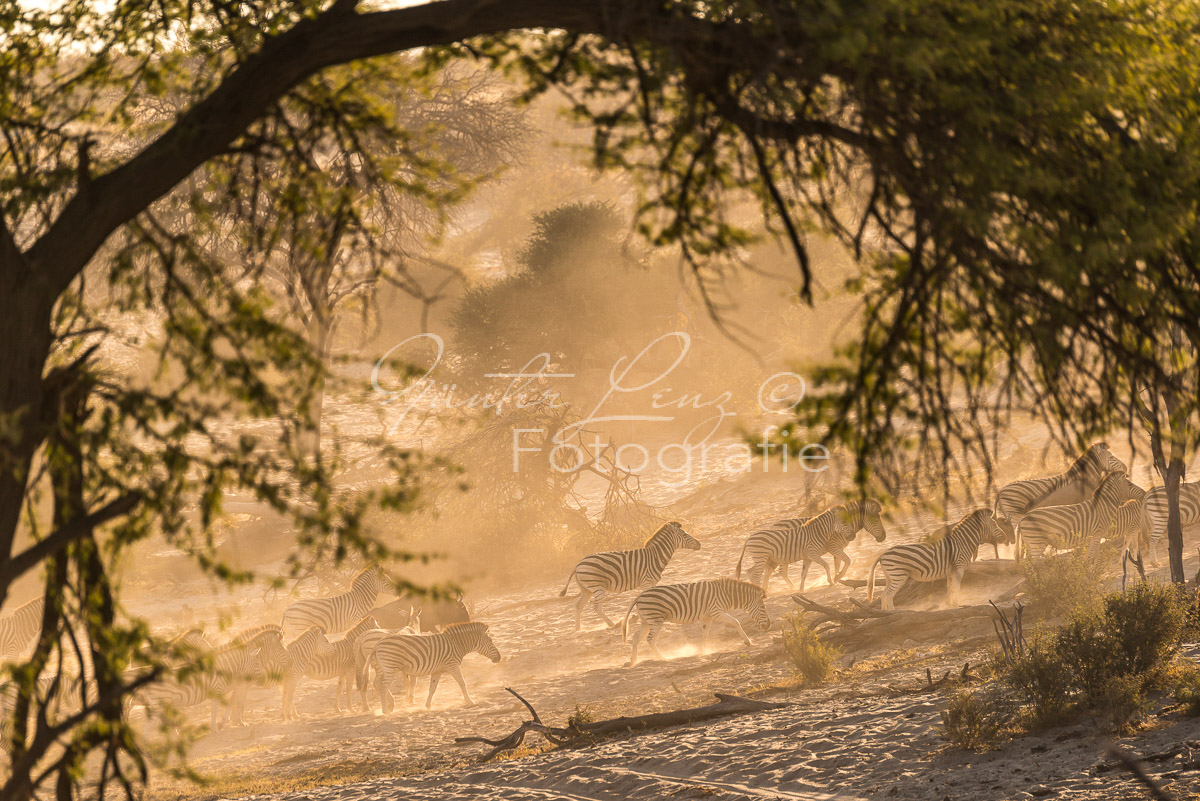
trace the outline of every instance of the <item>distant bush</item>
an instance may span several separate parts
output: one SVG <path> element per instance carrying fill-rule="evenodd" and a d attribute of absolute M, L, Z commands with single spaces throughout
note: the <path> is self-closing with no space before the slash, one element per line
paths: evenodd
<path fill-rule="evenodd" d="M 1190 661 L 1186 666 L 1177 673 L 1175 677 L 1174 699 L 1182 705 L 1184 714 L 1193 717 L 1200 716 L 1200 667 Z"/>
<path fill-rule="evenodd" d="M 839 654 L 837 649 L 822 642 L 812 628 L 802 620 L 799 612 L 783 617 L 783 646 L 785 655 L 791 663 L 804 684 L 813 686 L 821 684 L 831 676 L 834 670 L 834 663 Z"/>
<path fill-rule="evenodd" d="M 1008 668 L 1003 678 L 1028 704 L 1032 717 L 1039 722 L 1052 722 L 1073 709 L 1092 711 L 1107 719 L 1116 729 L 1124 726 L 1144 707 L 1147 690 L 1164 687 L 1171 662 L 1176 654 L 1185 623 L 1185 597 L 1174 585 L 1138 584 L 1126 592 L 1107 595 L 1097 609 L 1080 609 L 1055 633 L 1035 637 L 1025 648 L 1025 655 Z"/>
<path fill-rule="evenodd" d="M 985 690 L 959 691 L 950 697 L 948 705 L 941 713 L 943 728 L 946 737 L 955 746 L 968 750 L 981 750 L 991 747 L 1006 737 L 1013 726 L 1016 715 L 1016 705 L 1002 694 Z"/>
<path fill-rule="evenodd" d="M 567 723 L 569 728 L 575 728 L 595 722 L 596 718 L 594 710 L 590 705 L 586 705 L 576 704 L 574 711 L 567 717 Z"/>
<path fill-rule="evenodd" d="M 1037 559 L 1029 558 L 1020 563 L 1025 582 L 1025 591 L 1030 601 L 1039 611 L 1043 619 L 1059 619 L 1070 616 L 1082 610 L 1093 608 L 1103 598 L 1107 570 L 1116 559 L 1114 548 L 1105 544 L 1094 544 L 1065 554 Z"/>

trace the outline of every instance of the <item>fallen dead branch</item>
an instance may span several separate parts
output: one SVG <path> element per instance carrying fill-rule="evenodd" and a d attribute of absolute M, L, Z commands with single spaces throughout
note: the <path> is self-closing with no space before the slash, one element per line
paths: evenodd
<path fill-rule="evenodd" d="M 456 737 L 455 743 L 461 745 L 480 743 L 493 747 L 479 759 L 485 763 L 503 752 L 513 750 L 521 746 L 529 732 L 539 733 L 555 746 L 572 746 L 586 744 L 603 737 L 644 732 L 707 721 L 737 715 L 778 709 L 790 705 L 786 703 L 760 701 L 716 692 L 717 704 L 672 711 L 614 718 L 562 727 L 549 726 L 544 723 L 532 705 L 512 688 L 504 688 L 528 709 L 532 719 L 522 722 L 518 728 L 506 736 L 495 740 L 479 736 Z"/>
<path fill-rule="evenodd" d="M 958 639 L 971 639 L 991 636 L 994 631 L 994 610 L 1001 610 L 1005 605 L 977 605 L 948 609 L 923 611 L 913 610 L 897 610 L 884 612 L 856 602 L 852 609 L 839 609 L 821 604 L 798 594 L 792 596 L 795 603 L 806 612 L 815 614 L 814 629 L 826 641 L 847 650 L 868 647 L 880 649 L 926 642 L 946 642 L 948 632 Z"/>

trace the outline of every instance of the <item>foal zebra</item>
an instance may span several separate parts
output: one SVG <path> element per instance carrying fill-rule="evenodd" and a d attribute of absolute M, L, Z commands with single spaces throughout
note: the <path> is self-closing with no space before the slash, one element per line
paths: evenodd
<path fill-rule="evenodd" d="M 296 688 L 312 662 L 327 655 L 332 651 L 332 647 L 326 637 L 325 632 L 320 626 L 312 626 L 286 646 L 286 659 L 277 664 L 270 666 L 281 674 L 282 688 L 282 720 L 296 720 L 300 718 L 294 702 Z"/>
<path fill-rule="evenodd" d="M 1145 549 L 1149 550 L 1152 564 L 1158 566 L 1157 545 L 1158 541 L 1165 538 L 1168 520 L 1168 504 L 1165 486 L 1159 486 L 1149 490 L 1143 500 L 1138 547 L 1139 558 Z M 1179 486 L 1179 508 L 1181 527 L 1186 527 L 1200 523 L 1200 482 L 1187 483 L 1181 482 Z"/>
<path fill-rule="evenodd" d="M 757 576 L 761 573 L 761 588 L 766 594 L 770 577 L 776 567 L 783 566 L 783 575 L 789 586 L 795 589 L 787 573 L 787 565 L 803 560 L 800 591 L 803 592 L 810 563 L 815 562 L 825 569 L 830 586 L 843 576 L 851 561 L 843 549 L 862 531 L 866 531 L 881 543 L 886 535 L 881 519 L 881 505 L 874 499 L 831 507 L 816 517 L 785 520 L 751 534 L 746 540 L 737 564 L 736 577 L 741 578 L 743 560 L 748 556 L 750 560 L 747 577 L 759 584 Z M 822 557 L 826 553 L 834 556 L 834 568 L 832 572 Z"/>
<path fill-rule="evenodd" d="M 583 611 L 589 600 L 611 629 L 618 624 L 607 616 L 601 604 L 608 593 L 616 594 L 653 585 L 658 582 L 667 564 L 678 549 L 699 550 L 701 545 L 676 522 L 670 522 L 659 528 L 642 549 L 607 552 L 586 556 L 577 564 L 559 596 L 566 594 L 573 576 L 581 590 L 576 611 L 576 631 L 580 630 Z"/>
<path fill-rule="evenodd" d="M 991 509 L 974 510 L 952 527 L 946 537 L 933 543 L 917 543 L 901 545 L 884 551 L 872 561 L 868 575 L 868 602 L 873 601 L 876 565 L 882 568 L 886 579 L 886 586 L 881 593 L 881 610 L 893 610 L 893 598 L 909 578 L 923 583 L 946 578 L 947 586 L 946 606 L 956 606 L 963 574 L 968 564 L 976 558 L 980 544 L 1000 542 L 1006 544 L 1012 541 L 1012 534 L 998 524 Z"/>
<path fill-rule="evenodd" d="M 376 566 L 365 569 L 353 580 L 350 590 L 342 594 L 326 598 L 303 599 L 289 606 L 284 612 L 282 626 L 285 632 L 300 632 L 317 625 L 330 634 L 345 631 L 370 612 L 384 584 L 382 569 Z"/>
<path fill-rule="evenodd" d="M 384 712 L 390 713 L 394 707 L 394 700 L 388 688 L 392 677 L 399 672 L 405 676 L 407 702 L 412 703 L 417 676 L 431 676 L 426 708 L 430 708 L 441 675 L 446 672 L 457 682 L 468 705 L 474 705 L 461 673 L 461 662 L 468 653 L 477 652 L 498 664 L 502 657 L 488 633 L 488 625 L 478 622 L 450 624 L 442 633 L 426 635 L 393 635 L 383 638 L 376 647 L 373 660 L 377 670 L 376 684 Z"/>
<path fill-rule="evenodd" d="M 703 634 L 702 647 L 706 646 L 711 625 L 718 618 L 729 622 L 737 629 L 746 645 L 752 643 L 731 610 L 747 611 L 761 630 L 766 631 L 770 624 L 764 604 L 765 594 L 761 588 L 753 584 L 729 578 L 720 578 L 684 584 L 657 586 L 642 592 L 631 605 L 622 624 L 622 639 L 627 642 L 630 618 L 636 608 L 641 619 L 641 626 L 634 637 L 629 666 L 636 664 L 639 645 L 642 635 L 647 635 L 647 642 L 659 659 L 666 660 L 655 642 L 664 622 L 685 623 L 701 621 Z"/>
<path fill-rule="evenodd" d="M 1077 503 L 1085 500 L 1090 496 L 1105 474 L 1114 471 L 1126 471 L 1126 466 L 1112 454 L 1106 442 L 1097 442 L 1080 455 L 1065 472 L 1054 476 L 1013 482 L 1000 489 L 995 506 L 996 513 L 1016 528 L 1025 514 L 1036 507 Z M 1018 551 L 1021 538 L 1018 533 Z"/>
<path fill-rule="evenodd" d="M 1141 499 L 1146 493 L 1127 479 L 1124 471 L 1108 473 L 1098 485 L 1091 498 L 1081 503 L 1041 507 L 1031 511 L 1023 517 L 1018 528 L 1018 544 L 1027 544 L 1030 556 L 1041 556 L 1047 548 L 1075 548 L 1087 541 L 1112 536 L 1111 531 L 1117 509 L 1127 501 Z"/>
<path fill-rule="evenodd" d="M 310 679 L 319 680 L 337 679 L 338 683 L 335 691 L 334 710 L 341 712 L 341 699 L 344 691 L 347 711 L 352 710 L 352 692 L 355 675 L 355 651 L 358 641 L 363 634 L 371 630 L 377 630 L 378 622 L 373 616 L 366 616 L 338 640 L 330 643 L 331 649 L 327 654 L 315 656 L 305 669 L 305 676 Z"/>
<path fill-rule="evenodd" d="M 44 601 L 43 597 L 38 597 L 18 607 L 10 614 L 0 617 L 0 659 L 14 659 L 20 656 L 34 644 L 41 629 Z"/>

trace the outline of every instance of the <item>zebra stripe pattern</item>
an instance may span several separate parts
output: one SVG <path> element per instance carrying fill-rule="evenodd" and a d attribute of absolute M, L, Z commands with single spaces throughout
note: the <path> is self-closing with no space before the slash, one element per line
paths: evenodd
<path fill-rule="evenodd" d="M 16 608 L 11 614 L 0 617 L 0 658 L 7 660 L 18 658 L 33 646 L 40 632 L 44 605 L 44 598 L 38 597 Z"/>
<path fill-rule="evenodd" d="M 1168 520 L 1168 502 L 1165 486 L 1160 486 L 1152 489 L 1144 496 L 1142 507 L 1142 517 L 1137 551 L 1139 559 L 1144 550 L 1149 549 L 1152 565 L 1159 565 L 1157 550 L 1158 542 L 1166 537 Z M 1200 482 L 1187 483 L 1181 482 L 1179 486 L 1179 510 L 1182 528 L 1200 523 Z"/>
<path fill-rule="evenodd" d="M 360 621 L 341 638 L 330 643 L 331 649 L 328 654 L 314 656 L 305 671 L 305 676 L 310 679 L 321 680 L 337 679 L 338 683 L 335 692 L 334 705 L 335 711 L 341 711 L 341 699 L 344 691 L 347 711 L 352 708 L 352 690 L 355 674 L 355 649 L 359 638 L 367 631 L 377 629 L 379 623 L 373 616 L 367 616 Z"/>
<path fill-rule="evenodd" d="M 285 632 L 300 632 L 317 625 L 329 634 L 344 632 L 370 612 L 383 585 L 383 573 L 379 567 L 370 567 L 363 571 L 354 579 L 348 592 L 327 598 L 303 599 L 288 607 L 283 614 L 282 626 Z"/>
<path fill-rule="evenodd" d="M 1106 474 L 1090 499 L 1081 503 L 1036 508 L 1025 515 L 1018 528 L 1018 541 L 1027 545 L 1030 556 L 1041 556 L 1047 548 L 1075 548 L 1087 541 L 1093 541 L 1110 535 L 1117 509 L 1128 500 L 1140 500 L 1146 493 L 1128 480 L 1123 471 Z"/>
<path fill-rule="evenodd" d="M 659 659 L 666 660 L 655 642 L 665 622 L 680 623 L 701 622 L 703 632 L 702 647 L 706 646 L 711 625 L 717 618 L 731 623 L 738 631 L 746 645 L 751 645 L 750 640 L 740 623 L 730 612 L 737 610 L 748 612 L 760 630 L 765 631 L 770 626 L 765 606 L 765 593 L 756 585 L 734 579 L 723 578 L 689 583 L 654 587 L 640 594 L 629 608 L 622 624 L 623 641 L 628 640 L 629 620 L 636 609 L 641 619 L 641 626 L 633 639 L 629 666 L 635 665 L 641 639 L 645 634 L 649 646 Z"/>
<path fill-rule="evenodd" d="M 999 543 L 1006 544 L 1012 541 L 1012 534 L 998 524 L 991 509 L 974 510 L 953 526 L 944 539 L 930 543 L 916 543 L 897 546 L 882 553 L 871 564 L 868 575 L 868 602 L 873 601 L 874 595 L 876 566 L 882 567 L 887 586 L 881 591 L 881 609 L 893 610 L 893 600 L 896 594 L 909 579 L 924 582 L 947 579 L 947 606 L 957 606 L 958 591 L 967 565 L 976 558 L 980 543 Z"/>
<path fill-rule="evenodd" d="M 354 645 L 354 660 L 355 682 L 361 694 L 362 708 L 365 712 L 371 710 L 368 692 L 371 668 L 374 663 L 374 653 L 378 643 L 388 636 L 400 634 L 409 635 L 421 635 L 420 613 L 418 612 L 411 617 L 408 625 L 399 629 L 386 629 L 378 628 L 369 630 L 360 635 Z"/>
<path fill-rule="evenodd" d="M 375 648 L 374 661 L 377 672 L 376 684 L 384 711 L 390 713 L 394 707 L 394 701 L 388 687 L 395 674 L 404 674 L 408 703 L 412 704 L 416 677 L 430 675 L 430 687 L 425 708 L 430 707 L 442 673 L 448 674 L 457 682 L 468 705 L 474 705 L 461 673 L 461 662 L 468 653 L 477 652 L 497 664 L 502 657 L 488 633 L 488 626 L 482 622 L 451 624 L 442 633 L 426 635 L 393 635 L 383 638 Z"/>
<path fill-rule="evenodd" d="M 998 515 L 1017 529 L 1023 516 L 1033 509 L 1042 506 L 1071 504 L 1088 500 L 1105 474 L 1117 471 L 1126 472 L 1126 466 L 1112 454 L 1105 442 L 1099 442 L 1094 444 L 1078 457 L 1064 473 L 1049 477 L 1017 481 L 1004 486 L 998 493 L 995 508 Z"/>
<path fill-rule="evenodd" d="M 647 542 L 643 548 L 594 554 L 584 557 L 576 566 L 560 594 L 565 596 L 573 576 L 581 590 L 576 610 L 576 631 L 580 630 L 583 610 L 589 601 L 611 629 L 617 625 L 603 610 L 602 603 L 606 596 L 651 586 L 657 583 L 670 560 L 678 549 L 699 550 L 701 545 L 676 522 L 669 522 L 661 527 Z"/>
<path fill-rule="evenodd" d="M 803 593 L 809 568 L 814 561 L 824 569 L 830 586 L 841 579 L 851 562 L 844 549 L 862 531 L 867 531 L 880 543 L 887 537 L 881 519 L 881 505 L 874 499 L 832 507 L 816 517 L 785 520 L 751 534 L 744 544 L 736 569 L 736 578 L 741 579 L 743 561 L 749 559 L 747 576 L 753 583 L 760 584 L 765 594 L 772 572 L 782 565 L 784 580 L 794 589 L 787 572 L 787 565 L 803 560 L 800 589 Z M 833 572 L 823 558 L 826 553 L 834 557 Z"/>
<path fill-rule="evenodd" d="M 285 647 L 286 658 L 283 662 L 268 666 L 272 673 L 278 671 L 282 680 L 282 720 L 296 720 L 300 717 L 294 703 L 295 692 L 299 682 L 313 661 L 327 655 L 333 650 L 326 636 L 324 629 L 319 626 L 312 626 Z"/>

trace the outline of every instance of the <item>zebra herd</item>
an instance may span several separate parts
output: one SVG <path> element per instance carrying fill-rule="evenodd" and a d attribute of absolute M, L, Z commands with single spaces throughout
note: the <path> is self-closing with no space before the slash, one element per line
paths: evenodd
<path fill-rule="evenodd" d="M 387 583 L 381 567 L 370 567 L 357 574 L 344 594 L 300 600 L 287 607 L 279 622 L 245 630 L 223 645 L 215 645 L 197 628 L 178 636 L 168 650 L 176 676 L 151 683 L 140 691 L 136 700 L 149 708 L 166 704 L 180 708 L 211 700 L 210 723 L 243 724 L 247 693 L 253 687 L 278 687 L 281 716 L 285 721 L 299 718 L 294 699 L 302 681 L 336 681 L 334 708 L 354 709 L 356 687 L 363 710 L 372 709 L 368 689 L 373 686 L 384 712 L 394 709 L 391 683 L 403 676 L 408 704 L 412 704 L 417 677 L 430 677 L 426 708 L 430 707 L 442 674 L 455 679 L 467 704 L 474 704 L 460 669 L 465 657 L 474 652 L 498 663 L 502 657 L 485 623 L 470 620 L 466 611 L 433 627 L 412 606 L 399 620 L 394 603 L 374 606 Z M 790 565 L 801 563 L 799 590 L 803 593 L 811 564 L 819 565 L 831 585 L 842 580 L 852 562 L 847 550 L 861 532 L 882 543 L 886 538 L 880 502 L 869 499 L 835 505 L 812 517 L 785 519 L 748 534 L 732 575 L 678 584 L 658 585 L 665 569 L 679 551 L 698 551 L 702 545 L 676 521 L 661 526 L 641 548 L 587 555 L 576 564 L 559 596 L 565 596 L 573 578 L 581 591 L 575 605 L 576 631 L 588 606 L 630 645 L 629 666 L 637 663 L 642 642 L 661 659 L 657 638 L 665 623 L 701 623 L 705 645 L 713 622 L 729 623 L 749 646 L 750 639 L 735 613 L 746 613 L 759 631 L 766 631 L 770 624 L 765 604 L 769 581 L 777 569 L 791 589 Z M 946 603 L 955 606 L 965 571 L 983 545 L 1011 545 L 1035 559 L 1048 550 L 1074 548 L 1099 538 L 1120 540 L 1135 555 L 1147 550 L 1157 565 L 1156 545 L 1166 531 L 1166 498 L 1162 487 L 1146 492 L 1129 480 L 1125 466 L 1100 442 L 1085 450 L 1062 474 L 1015 482 L 1000 489 L 994 509 L 974 509 L 932 541 L 900 545 L 883 550 L 868 565 L 866 588 L 868 602 L 874 601 L 878 573 L 881 609 L 892 609 L 897 592 L 908 581 L 946 581 Z M 41 628 L 42 599 L 33 600 L 0 617 L 0 649 L 8 660 L 29 649 Z M 1180 505 L 1183 526 L 1200 523 L 1200 484 L 1181 484 Z M 620 623 L 610 618 L 602 605 L 609 596 L 639 590 Z"/>

